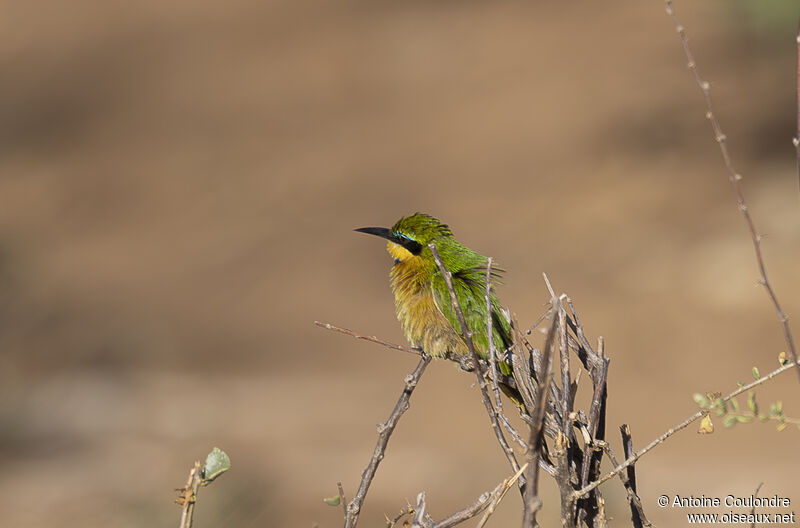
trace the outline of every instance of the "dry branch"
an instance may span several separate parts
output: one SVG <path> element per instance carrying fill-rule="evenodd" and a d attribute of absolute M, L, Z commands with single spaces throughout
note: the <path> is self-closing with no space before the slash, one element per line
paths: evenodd
<path fill-rule="evenodd" d="M 385 341 L 374 336 L 365 335 L 346 328 L 342 328 L 331 324 L 318 321 L 314 321 L 314 324 L 320 327 L 360 339 L 379 344 L 388 348 L 401 351 L 419 356 L 422 355 L 422 351 L 415 348 L 411 348 Z"/>
<path fill-rule="evenodd" d="M 798 182 L 800 185 L 800 25 L 799 23 L 796 38 L 796 101 L 797 119 L 796 134 L 793 140 L 793 145 L 795 146 L 797 159 Z"/>
<path fill-rule="evenodd" d="M 644 513 L 642 504 L 637 492 L 635 470 L 634 464 L 631 464 L 627 469 L 623 480 L 629 500 L 634 528 L 642 528 L 645 526 L 651 526 Z M 623 442 L 624 456 L 627 458 L 634 454 L 631 432 L 628 424 L 623 424 L 620 429 Z M 620 473 L 621 477 L 624 474 Z"/>
<path fill-rule="evenodd" d="M 527 528 L 537 526 L 536 514 L 541 505 L 541 501 L 538 495 L 538 476 L 539 462 L 544 441 L 543 434 L 547 403 L 547 397 L 552 379 L 552 359 L 558 318 L 553 315 L 544 347 L 542 363 L 544 376 L 540 385 L 539 396 L 533 411 L 529 442 L 530 448 L 527 454 L 528 474 L 528 485 L 525 491 L 523 509 L 523 528 Z M 552 297 L 551 302 L 554 309 L 557 302 L 556 298 Z"/>
<path fill-rule="evenodd" d="M 378 467 L 384 456 L 389 439 L 401 417 L 410 406 L 409 400 L 431 358 L 423 354 L 415 370 L 404 379 L 404 388 L 388 420 L 378 426 L 378 439 L 371 458 L 366 468 L 362 474 L 361 482 L 355 496 L 348 506 L 345 522 L 345 528 L 352 528 L 356 526 L 363 502 L 374 477 Z"/>

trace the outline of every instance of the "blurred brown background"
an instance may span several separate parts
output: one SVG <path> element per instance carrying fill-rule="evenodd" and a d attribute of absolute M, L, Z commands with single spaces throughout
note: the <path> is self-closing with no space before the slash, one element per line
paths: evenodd
<path fill-rule="evenodd" d="M 591 339 L 604 335 L 610 357 L 609 429 L 619 455 L 616 427 L 627 421 L 640 447 L 694 411 L 693 392 L 733 389 L 756 365 L 767 373 L 784 345 L 777 318 L 758 282 L 752 248 L 675 33 L 661 2 L 295 2 L 90 2 L 3 2 L 0 43 L 0 505 L 4 527 L 177 526 L 173 489 L 183 484 L 190 465 L 216 444 L 230 452 L 234 469 L 201 494 L 195 526 L 339 526 L 341 513 L 322 503 L 340 479 L 351 497 L 375 441 L 375 425 L 386 417 L 415 358 L 315 328 L 317 318 L 403 343 L 388 285 L 389 259 L 379 241 L 351 232 L 354 227 L 382 225 L 419 210 L 448 221 L 460 241 L 498 260 L 508 271 L 500 296 L 523 323 L 535 320 L 547 298 L 540 273 L 573 297 Z M 788 2 L 734 3 L 718 0 L 676 4 L 712 93 L 764 243 L 770 278 L 800 333 L 798 185 L 794 162 L 794 39 L 798 9 Z M 426 373 L 396 434 L 365 506 L 362 525 L 376 526 L 424 489 L 436 518 L 462 506 L 509 474 L 470 376 L 438 361 Z M 773 424 L 751 424 L 705 436 L 686 430 L 638 464 L 639 487 L 649 517 L 661 526 L 684 525 L 683 512 L 656 507 L 658 494 L 748 495 L 763 481 L 762 495 L 782 494 L 799 504 L 797 429 L 776 433 Z M 797 379 L 788 374 L 758 392 L 762 403 L 781 398 L 788 415 L 800 416 Z M 625 527 L 629 515 L 619 483 L 605 485 L 608 511 Z M 511 493 L 493 520 L 497 526 L 519 523 L 519 498 Z M 544 519 L 555 519 L 556 491 L 546 482 Z"/>

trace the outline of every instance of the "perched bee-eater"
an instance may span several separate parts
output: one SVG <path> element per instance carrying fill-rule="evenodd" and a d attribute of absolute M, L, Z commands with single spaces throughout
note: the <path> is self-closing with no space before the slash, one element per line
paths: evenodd
<path fill-rule="evenodd" d="M 490 356 L 487 326 L 486 286 L 485 277 L 488 261 L 486 257 L 464 246 L 455 239 L 449 227 L 437 219 L 421 212 L 401 219 L 390 228 L 367 227 L 355 230 L 388 239 L 387 250 L 395 261 L 389 275 L 394 296 L 397 315 L 407 339 L 432 357 L 451 357 L 469 354 L 467 346 L 461 335 L 459 322 L 445 281 L 433 257 L 429 244 L 435 244 L 445 268 L 452 274 L 453 287 L 478 354 L 484 360 Z M 511 326 L 492 292 L 490 296 L 493 343 L 499 353 L 500 371 L 507 376 L 511 372 L 508 364 L 502 361 L 504 351 L 511 346 Z M 497 278 L 501 270 L 493 267 L 492 275 Z"/>

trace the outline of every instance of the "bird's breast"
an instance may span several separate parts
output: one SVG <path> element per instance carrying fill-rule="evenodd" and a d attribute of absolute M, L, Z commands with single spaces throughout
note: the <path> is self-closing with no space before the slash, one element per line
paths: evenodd
<path fill-rule="evenodd" d="M 429 268 L 421 257 L 412 256 L 394 264 L 390 275 L 398 319 L 408 340 L 415 346 L 421 347 L 428 354 L 435 357 L 445 356 L 449 353 L 460 354 L 466 353 L 466 346 L 438 307 L 434 296 L 431 282 L 432 276 Z"/>

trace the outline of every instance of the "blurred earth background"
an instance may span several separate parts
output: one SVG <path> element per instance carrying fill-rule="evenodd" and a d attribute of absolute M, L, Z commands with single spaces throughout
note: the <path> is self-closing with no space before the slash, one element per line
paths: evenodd
<path fill-rule="evenodd" d="M 351 231 L 358 226 L 386 226 L 417 210 L 448 222 L 461 242 L 494 258 L 509 271 L 498 295 L 526 325 L 537 319 L 547 299 L 542 272 L 574 299 L 589 337 L 605 336 L 610 357 L 608 432 L 619 457 L 618 425 L 628 422 L 639 447 L 695 411 L 693 392 L 731 390 L 757 366 L 768 373 L 785 346 L 775 313 L 760 285 L 750 242 L 672 23 L 659 0 L 602 3 L 190 1 L 96 2 L 80 0 L 68 3 L 5 1 L 0 34 L 0 512 L 7 527 L 177 526 L 179 510 L 172 502 L 192 463 L 218 444 L 232 456 L 233 469 L 200 495 L 195 526 L 339 526 L 342 510 L 322 504 L 340 480 L 351 497 L 376 440 L 375 425 L 387 417 L 416 358 L 314 327 L 317 319 L 403 343 L 388 285 L 389 258 L 381 241 Z M 710 80 L 718 112 L 764 244 L 770 280 L 800 334 L 800 225 L 794 148 L 794 41 L 800 7 L 789 2 L 715 2 L 675 2 L 704 78 Z M 393 439 L 363 510 L 362 526 L 377 526 L 425 489 L 434 518 L 464 506 L 509 474 L 470 375 L 439 361 L 428 369 Z M 684 511 L 657 508 L 657 495 L 747 496 L 763 481 L 762 496 L 786 496 L 800 506 L 798 429 L 775 432 L 775 423 L 721 427 L 711 436 L 686 430 L 637 464 L 639 490 L 650 519 L 660 526 L 685 525 Z M 787 415 L 800 416 L 797 378 L 789 372 L 757 392 L 762 405 L 782 398 Z M 604 486 L 612 526 L 629 526 L 623 489 L 616 480 Z M 511 492 L 490 523 L 515 526 L 520 520 L 519 496 Z M 543 523 L 557 522 L 557 489 L 545 477 Z"/>

